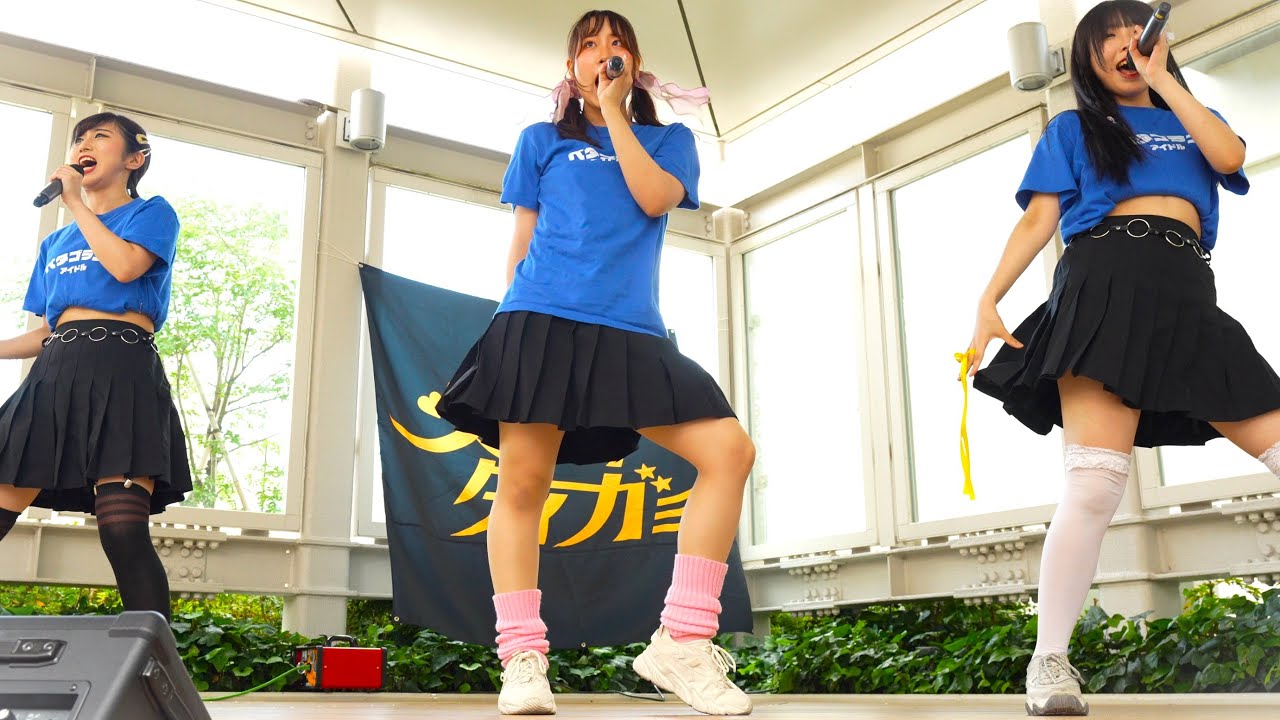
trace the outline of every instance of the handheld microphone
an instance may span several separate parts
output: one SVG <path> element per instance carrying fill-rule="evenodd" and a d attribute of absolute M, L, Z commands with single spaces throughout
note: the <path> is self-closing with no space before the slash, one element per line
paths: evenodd
<path fill-rule="evenodd" d="M 1138 48 L 1141 54 L 1148 57 L 1152 51 L 1157 40 L 1164 28 L 1171 10 L 1171 4 L 1163 1 L 1154 12 L 1144 29 L 1139 39 Z"/>
<path fill-rule="evenodd" d="M 608 78 L 615 79 L 621 75 L 625 68 L 625 64 L 623 58 L 615 55 L 609 58 L 606 67 L 606 74 Z"/>
<path fill-rule="evenodd" d="M 51 202 L 61 194 L 63 190 L 63 185 L 61 180 L 55 179 L 46 186 L 35 199 L 33 203 L 34 207 L 42 207 Z M 84 168 L 78 164 L 70 164 L 70 167 L 82 175 L 84 174 Z"/>

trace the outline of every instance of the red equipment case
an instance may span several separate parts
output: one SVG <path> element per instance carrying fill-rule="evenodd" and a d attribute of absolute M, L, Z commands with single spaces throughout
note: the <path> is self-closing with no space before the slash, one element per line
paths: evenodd
<path fill-rule="evenodd" d="M 384 681 L 386 664 L 386 650 L 382 648 L 366 648 L 354 646 L 354 639 L 350 636 L 336 635 L 327 637 L 323 645 L 302 646 L 295 648 L 295 663 L 310 663 L 310 668 L 305 675 L 307 688 L 317 690 L 381 690 Z M 334 646 L 335 641 L 344 641 L 349 645 L 345 647 Z"/>

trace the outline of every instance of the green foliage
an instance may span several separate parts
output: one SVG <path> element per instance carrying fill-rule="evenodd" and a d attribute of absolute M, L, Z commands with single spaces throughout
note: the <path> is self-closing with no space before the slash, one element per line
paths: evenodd
<path fill-rule="evenodd" d="M 1235 594 L 1220 598 L 1211 585 L 1202 585 L 1187 591 L 1183 612 L 1175 618 L 1148 620 L 1108 616 L 1097 608 L 1090 608 L 1076 631 L 1078 651 L 1073 653 L 1075 662 L 1086 678 L 1088 692 L 1150 692 L 1154 693 L 1275 691 L 1280 688 L 1280 589 L 1261 590 L 1238 581 L 1229 581 L 1219 585 L 1237 590 Z"/>
<path fill-rule="evenodd" d="M 265 512 L 283 511 L 282 443 L 287 439 L 287 423 L 279 423 L 280 405 L 289 397 L 297 283 L 289 271 L 288 227 L 280 213 L 259 208 L 224 205 L 201 199 L 185 198 L 174 202 L 182 227 L 174 269 L 170 316 L 157 340 L 187 432 L 187 450 L 195 487 L 183 504 L 200 507 L 224 507 Z"/>
<path fill-rule="evenodd" d="M 280 675 L 295 666 L 293 648 L 311 642 L 305 636 L 280 630 L 275 626 L 250 619 L 240 619 L 201 608 L 175 614 L 172 623 L 178 650 L 198 690 L 235 691 L 253 687 Z M 278 691 L 301 683 L 301 675 L 284 676 L 266 689 Z"/>
<path fill-rule="evenodd" d="M 831 618 L 805 618 L 775 617 L 771 635 L 761 640 L 751 640 L 732 652 L 738 657 L 739 681 L 774 693 L 1021 693 L 1026 663 L 1035 642 L 1035 619 L 1028 605 L 992 605 L 970 606 L 951 600 L 921 603 L 872 606 Z"/>
<path fill-rule="evenodd" d="M 123 611 L 123 605 L 116 589 L 61 586 L 0 585 L 0 611 L 16 615 L 84 615 L 117 614 Z M 283 603 L 280 597 L 223 593 L 208 599 L 195 600 L 174 598 L 170 606 L 174 616 L 190 612 L 205 612 L 237 619 L 253 621 L 280 627 Z"/>
<path fill-rule="evenodd" d="M 496 661 L 493 648 L 451 641 L 433 630 L 397 623 L 391 612 L 391 603 L 387 600 L 351 600 L 348 605 L 348 630 L 361 646 L 380 646 L 388 648 L 388 668 L 387 689 L 406 692 L 493 692 L 498 688 L 501 669 Z M 624 646 L 551 651 L 549 655 L 548 677 L 555 689 L 574 692 L 651 691 L 650 687 L 631 671 L 631 660 L 644 649 L 643 643 Z"/>
<path fill-rule="evenodd" d="M 1026 605 L 966 606 L 953 600 L 869 607 L 834 618 L 806 619 L 776 617 L 772 635 L 737 649 L 740 684 L 777 693 L 1022 693 L 1026 665 L 1034 649 L 1037 624 L 1032 608 Z M 1202 585 L 1187 591 L 1184 612 L 1172 619 L 1125 618 L 1092 606 L 1085 612 L 1072 641 L 1072 660 L 1086 679 L 1087 693 L 1268 692 L 1280 689 L 1280 589 L 1259 590 L 1235 580 Z M 1234 588 L 1240 593 L 1221 598 L 1214 588 Z"/>
<path fill-rule="evenodd" d="M 737 660 L 736 681 L 746 689 L 776 693 L 1022 693 L 1026 664 L 1034 647 L 1037 621 L 1030 605 L 968 605 L 952 600 L 871 606 L 824 619 L 775 616 L 769 636 L 738 641 L 728 634 L 718 639 Z M 1202 585 L 1187 591 L 1184 612 L 1172 619 L 1123 618 L 1089 607 L 1077 628 L 1071 652 L 1092 693 L 1271 692 L 1280 689 L 1280 589 L 1260 590 L 1236 581 Z M 293 647 L 318 641 L 279 630 L 280 599 L 226 595 L 207 601 L 177 601 L 173 625 L 181 653 L 201 690 L 244 690 L 279 675 L 293 666 Z M 500 669 L 490 648 L 452 641 L 433 631 L 396 623 L 386 600 L 351 600 L 349 623 L 358 645 L 388 648 L 386 690 L 400 692 L 492 692 L 499 686 Z M 548 676 L 557 690 L 581 692 L 650 691 L 650 687 L 631 672 L 630 663 L 644 645 L 552 651 Z M 0 613 L 112 613 L 121 610 L 114 590 L 0 586 Z M 272 689 L 299 689 L 299 675 L 279 680 Z"/>
<path fill-rule="evenodd" d="M 123 608 L 118 592 L 113 589 L 53 586 L 0 585 L 0 614 L 25 615 L 82 615 L 115 614 L 121 612 Z"/>

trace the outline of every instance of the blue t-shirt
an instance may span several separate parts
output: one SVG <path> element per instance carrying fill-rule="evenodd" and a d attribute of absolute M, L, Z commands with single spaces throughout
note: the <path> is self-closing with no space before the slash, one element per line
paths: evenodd
<path fill-rule="evenodd" d="M 1118 184 L 1110 178 L 1100 176 L 1092 165 L 1085 146 L 1079 114 L 1074 111 L 1060 113 L 1050 121 L 1038 143 L 1015 198 L 1025 211 L 1034 192 L 1058 193 L 1061 212 L 1061 233 L 1065 244 L 1071 237 L 1094 226 L 1110 213 L 1118 202 L 1132 197 L 1155 195 L 1175 196 L 1188 200 L 1199 213 L 1201 225 L 1201 243 L 1207 250 L 1215 246 L 1219 211 L 1218 184 L 1241 196 L 1247 192 L 1249 183 L 1242 170 L 1228 175 L 1214 171 L 1174 113 L 1163 109 L 1120 106 L 1120 111 L 1146 153 L 1145 160 L 1130 164 L 1128 184 Z"/>
<path fill-rule="evenodd" d="M 151 318 L 157 331 L 162 327 L 167 316 L 171 289 L 171 272 L 179 231 L 179 223 L 176 213 L 164 197 L 154 196 L 147 199 L 136 199 L 97 217 L 109 230 L 122 239 L 138 245 L 156 255 L 156 261 L 142 276 L 128 283 L 120 283 L 101 264 L 75 222 L 50 234 L 41 244 L 23 306 L 25 310 L 47 319 L 50 328 L 55 328 L 60 315 L 69 307 L 83 307 L 108 313 L 139 312 Z"/>
<path fill-rule="evenodd" d="M 665 337 L 666 331 L 659 309 L 659 264 L 668 217 L 651 218 L 638 206 L 625 182 L 607 128 L 590 126 L 588 132 L 602 147 L 597 148 L 579 140 L 563 140 L 552 123 L 537 123 L 522 131 L 504 179 L 501 201 L 539 211 L 527 256 L 517 265 L 512 283 L 497 312 L 529 311 Z M 682 183 L 686 194 L 678 207 L 697 209 L 699 165 L 692 132 L 680 123 L 660 127 L 632 124 L 631 130 L 656 163 Z"/>

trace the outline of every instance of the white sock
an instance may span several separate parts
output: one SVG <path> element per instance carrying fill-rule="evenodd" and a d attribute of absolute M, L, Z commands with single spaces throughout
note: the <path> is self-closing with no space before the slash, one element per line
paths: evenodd
<path fill-rule="evenodd" d="M 1280 477 L 1280 442 L 1278 442 L 1257 458 L 1274 474 Z"/>
<path fill-rule="evenodd" d="M 1130 457 L 1126 454 L 1107 449 L 1068 445 L 1066 449 L 1066 489 L 1062 500 L 1054 514 L 1044 543 L 1039 578 L 1038 606 L 1039 610 L 1037 643 L 1034 655 L 1065 653 L 1073 630 L 1095 576 L 1103 537 L 1123 496 L 1129 474 Z"/>

